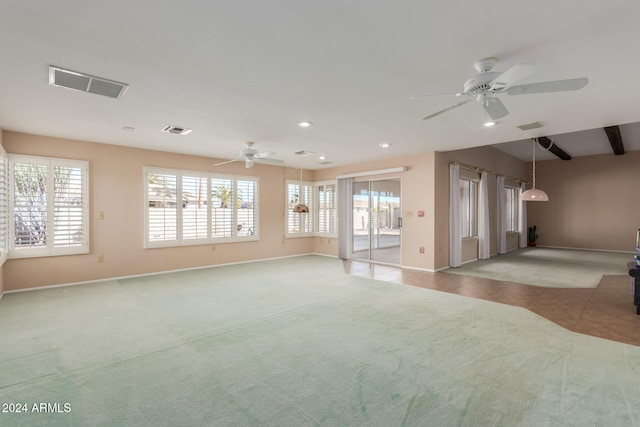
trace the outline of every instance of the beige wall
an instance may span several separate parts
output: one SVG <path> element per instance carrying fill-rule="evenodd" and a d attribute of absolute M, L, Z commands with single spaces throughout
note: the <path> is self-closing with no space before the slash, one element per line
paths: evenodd
<path fill-rule="evenodd" d="M 356 180 L 377 179 L 388 177 L 400 177 L 402 181 L 402 212 L 403 218 L 402 241 L 402 266 L 411 268 L 433 270 L 435 257 L 433 241 L 435 224 L 434 207 L 434 151 L 411 156 L 392 158 L 347 166 L 314 171 L 314 180 L 319 181 L 324 180 L 335 179 L 338 175 L 388 169 L 403 166 L 408 168 L 403 172 L 386 175 L 374 175 L 355 178 Z M 337 242 L 333 239 L 315 238 L 314 245 L 314 252 L 328 255 L 337 256 L 338 252 Z M 425 210 L 425 217 L 418 217 L 418 210 Z M 420 254 L 420 247 L 425 247 L 425 252 Z"/>
<path fill-rule="evenodd" d="M 241 163 L 234 163 L 214 169 L 220 173 L 260 176 L 260 240 L 255 242 L 219 244 L 195 246 L 143 250 L 144 231 L 143 166 L 156 166 L 192 170 L 211 171 L 215 159 L 10 132 L 4 132 L 1 141 L 8 153 L 15 153 L 88 160 L 90 164 L 91 221 L 90 225 L 91 241 L 90 254 L 66 256 L 8 260 L 2 268 L 0 292 L 10 290 L 211 265 L 310 253 L 338 256 L 338 243 L 336 238 L 284 238 L 285 179 L 299 179 L 294 169 L 260 165 L 246 170 Z M 574 159 L 569 162 L 555 161 L 538 162 L 538 186 L 549 193 L 551 201 L 547 203 L 528 203 L 529 224 L 538 224 L 541 245 L 617 250 L 632 250 L 635 242 L 635 230 L 640 224 L 640 200 L 632 195 L 638 192 L 633 177 L 640 162 L 640 151 L 620 156 L 598 156 Z M 335 179 L 338 175 L 405 166 L 406 171 L 385 176 L 376 175 L 369 178 L 398 177 L 402 178 L 402 210 L 403 218 L 402 263 L 404 267 L 431 270 L 446 268 L 449 264 L 449 162 L 458 162 L 493 171 L 489 176 L 490 207 L 496 205 L 496 176 L 500 174 L 530 180 L 531 165 L 488 146 L 448 152 L 431 152 L 315 171 L 305 171 L 303 179 L 317 181 Z M 471 240 L 464 256 L 470 259 L 477 255 L 477 245 Z M 517 246 L 517 236 L 508 236 L 509 250 Z M 496 234 L 491 232 L 491 253 L 496 254 Z M 490 224 L 495 231 L 496 211 L 491 208 Z M 104 263 L 97 263 L 97 255 L 104 255 Z M 98 211 L 104 212 L 104 220 L 97 220 Z M 418 210 L 426 211 L 425 217 L 417 217 Z"/>
<path fill-rule="evenodd" d="M 449 163 L 456 162 L 485 169 L 494 172 L 488 174 L 489 203 L 490 209 L 490 251 L 492 255 L 497 253 L 496 216 L 497 194 L 497 175 L 504 175 L 525 180 L 530 178 L 530 167 L 527 163 L 491 147 L 486 146 L 454 151 L 436 153 L 435 157 L 436 207 L 435 211 L 436 219 L 435 252 L 435 269 L 441 269 L 449 266 Z M 477 240 L 469 239 L 464 242 L 463 261 L 469 261 L 477 258 Z M 508 241 L 508 250 L 517 247 L 517 241 L 510 237 Z"/>
<path fill-rule="evenodd" d="M 260 177 L 260 240 L 253 242 L 216 244 L 214 250 L 208 245 L 153 249 L 144 249 L 144 193 L 143 166 L 153 166 L 192 170 L 213 171 L 213 159 L 56 138 L 9 132 L 5 132 L 3 140 L 6 151 L 11 153 L 88 160 L 90 164 L 90 254 L 22 259 L 9 259 L 4 266 L 4 291 L 11 290 L 171 270 L 308 253 L 313 252 L 313 238 L 284 239 L 285 178 L 296 178 L 294 169 L 261 165 L 246 170 L 241 162 L 218 167 L 214 171 Z M 97 220 L 98 211 L 104 212 L 104 220 Z M 97 263 L 98 254 L 104 255 L 104 263 Z M 312 173 L 305 171 L 304 179 L 310 179 Z"/>
<path fill-rule="evenodd" d="M 633 251 L 635 246 L 635 233 L 640 224 L 640 198 L 638 194 L 640 171 L 640 152 L 636 151 L 619 156 L 611 154 L 574 158 L 570 161 L 554 160 L 536 162 L 536 186 L 546 192 L 550 198 L 549 202 L 529 203 L 528 214 L 528 221 L 530 225 L 536 224 L 539 236 L 538 245 L 578 248 L 598 249 L 620 251 Z"/>

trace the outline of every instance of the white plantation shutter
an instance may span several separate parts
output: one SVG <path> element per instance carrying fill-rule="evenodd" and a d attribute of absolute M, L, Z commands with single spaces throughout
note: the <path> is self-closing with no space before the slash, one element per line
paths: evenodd
<path fill-rule="evenodd" d="M 235 232 L 233 228 L 234 219 L 233 182 L 231 179 L 216 178 L 211 178 L 212 200 L 212 216 L 211 227 L 212 237 L 217 238 L 230 238 L 234 236 Z"/>
<path fill-rule="evenodd" d="M 195 176 L 183 176 L 182 179 L 181 197 L 182 202 L 181 206 L 182 212 L 182 239 L 204 239 L 208 238 L 208 220 L 209 214 L 208 210 L 209 206 L 208 199 L 208 178 Z"/>
<path fill-rule="evenodd" d="M 146 191 L 145 209 L 146 225 L 146 236 L 145 247 L 160 247 L 257 240 L 258 218 L 257 202 L 258 198 L 258 178 L 212 174 L 204 172 L 186 171 L 161 168 L 145 167 Z"/>
<path fill-rule="evenodd" d="M 287 234 L 290 237 L 302 235 L 311 235 L 313 232 L 313 183 L 302 182 L 302 189 L 300 189 L 301 185 L 300 181 L 287 181 Z M 293 211 L 295 205 L 305 203 L 309 209 L 309 213 L 297 213 Z"/>
<path fill-rule="evenodd" d="M 160 173 L 147 173 L 147 241 L 177 241 L 177 176 L 174 174 Z"/>
<path fill-rule="evenodd" d="M 336 189 L 336 183 L 316 184 L 316 191 L 317 219 L 316 232 L 322 234 L 337 235 L 337 213 L 336 204 L 337 200 Z"/>
<path fill-rule="evenodd" d="M 12 155 L 9 160 L 11 187 L 9 205 L 13 207 L 13 214 L 10 219 L 9 245 L 9 256 L 14 257 L 46 256 L 89 253 L 88 220 L 88 162 L 83 161 Z"/>
<path fill-rule="evenodd" d="M 7 155 L 4 149 L 0 146 L 0 265 L 2 265 L 8 256 L 8 246 L 9 230 L 8 226 L 9 208 L 9 196 L 8 173 L 8 160 Z"/>
<path fill-rule="evenodd" d="M 89 206 L 86 199 L 86 192 L 84 188 L 84 181 L 81 167 L 67 166 L 54 166 L 54 247 L 71 247 L 79 245 L 86 241 L 85 218 L 85 206 Z"/>
<path fill-rule="evenodd" d="M 238 197 L 237 203 L 238 207 L 237 212 L 237 224 L 236 231 L 238 236 L 248 235 L 248 236 L 257 234 L 258 220 L 257 222 L 258 211 L 257 182 L 252 180 L 238 180 L 236 190 Z"/>

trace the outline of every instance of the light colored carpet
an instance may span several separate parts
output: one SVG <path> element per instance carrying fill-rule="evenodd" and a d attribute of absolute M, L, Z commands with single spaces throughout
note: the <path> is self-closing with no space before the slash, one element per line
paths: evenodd
<path fill-rule="evenodd" d="M 628 275 L 627 262 L 633 261 L 633 253 L 578 250 L 537 247 L 515 250 L 501 255 L 496 255 L 487 260 L 480 260 L 465 264 L 460 267 L 443 270 L 447 273 L 467 275 L 523 284 L 545 287 L 570 288 L 595 288 L 601 280 L 603 275 Z"/>
<path fill-rule="evenodd" d="M 0 302 L 0 402 L 32 403 L 68 403 L 70 413 L 0 413 L 1 426 L 385 426 L 640 426 L 640 348 L 570 332 L 524 309 L 425 289 L 346 275 L 341 260 L 307 256 L 6 295 Z"/>

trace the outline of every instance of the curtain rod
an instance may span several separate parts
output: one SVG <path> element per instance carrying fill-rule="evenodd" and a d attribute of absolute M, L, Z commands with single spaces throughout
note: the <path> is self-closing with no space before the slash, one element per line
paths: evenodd
<path fill-rule="evenodd" d="M 485 172 L 492 174 L 506 176 L 504 177 L 515 181 L 518 183 L 529 183 L 528 181 L 515 177 L 510 176 L 505 174 L 499 174 L 491 170 L 475 166 L 468 165 L 460 162 L 451 162 L 448 164 L 452 165 L 450 164 L 460 165 L 461 168 L 475 172 L 480 172 L 478 173 Z"/>

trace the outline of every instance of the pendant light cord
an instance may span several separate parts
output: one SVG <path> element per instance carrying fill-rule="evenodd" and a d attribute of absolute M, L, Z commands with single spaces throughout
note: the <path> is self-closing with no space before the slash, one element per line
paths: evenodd
<path fill-rule="evenodd" d="M 535 189 L 536 187 L 536 164 L 535 159 L 536 149 L 536 145 L 538 141 L 537 137 L 532 139 L 533 145 L 533 187 L 531 188 Z"/>

